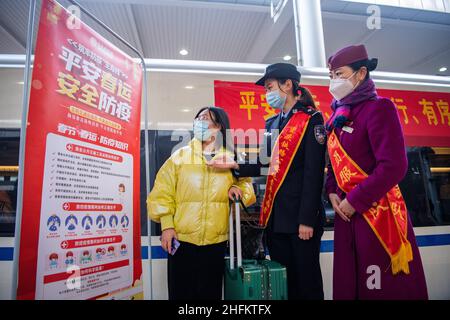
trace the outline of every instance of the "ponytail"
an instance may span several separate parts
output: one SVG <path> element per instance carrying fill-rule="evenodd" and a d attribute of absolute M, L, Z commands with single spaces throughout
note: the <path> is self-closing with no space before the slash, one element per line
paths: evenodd
<path fill-rule="evenodd" d="M 300 87 L 299 81 L 293 79 L 289 79 L 290 81 L 291 80 L 293 85 L 292 90 L 292 92 L 294 95 L 298 100 L 304 107 L 311 107 L 316 110 L 317 110 L 317 108 L 314 100 L 312 96 L 312 95 L 308 89 L 301 86 Z M 287 78 L 283 79 L 278 79 L 279 83 L 284 85 L 288 79 Z"/>
<path fill-rule="evenodd" d="M 310 92 L 307 88 L 299 86 L 298 93 L 301 93 L 300 97 L 298 100 L 303 106 L 307 107 L 311 107 L 316 110 L 317 110 L 317 108 L 314 100 L 311 93 Z"/>

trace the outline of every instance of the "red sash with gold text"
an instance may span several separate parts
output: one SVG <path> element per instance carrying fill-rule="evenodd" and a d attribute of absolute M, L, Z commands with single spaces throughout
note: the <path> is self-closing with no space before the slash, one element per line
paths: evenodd
<path fill-rule="evenodd" d="M 409 262 L 413 259 L 411 246 L 407 238 L 407 208 L 398 185 L 396 185 L 384 196 L 367 211 L 363 213 L 363 216 L 379 240 L 391 259 L 392 271 L 394 275 L 401 271 L 409 275 Z M 368 177 L 368 176 L 350 157 L 343 148 L 334 130 L 329 136 L 328 145 L 329 156 L 337 183 L 340 189 L 348 193 L 354 188 Z"/>
<path fill-rule="evenodd" d="M 285 178 L 294 157 L 300 145 L 304 135 L 311 116 L 303 112 L 295 112 L 292 116 L 278 137 L 272 152 L 265 193 L 260 215 L 259 224 L 265 227 L 269 219 L 272 209 L 275 197 Z"/>

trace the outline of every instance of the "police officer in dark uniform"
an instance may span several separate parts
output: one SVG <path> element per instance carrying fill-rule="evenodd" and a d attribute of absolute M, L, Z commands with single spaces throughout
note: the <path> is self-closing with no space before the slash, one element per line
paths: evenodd
<path fill-rule="evenodd" d="M 259 161 L 266 151 L 269 155 L 277 135 L 281 132 L 295 113 L 300 112 L 308 114 L 310 118 L 304 133 L 301 143 L 293 157 L 292 161 L 284 179 L 274 199 L 270 217 L 267 223 L 266 232 L 267 243 L 271 259 L 287 266 L 288 288 L 288 299 L 324 299 L 321 270 L 319 260 L 321 239 L 325 217 L 321 195 L 324 176 L 326 141 L 323 116 L 316 108 L 314 101 L 309 91 L 299 85 L 300 75 L 295 65 L 284 63 L 276 63 L 267 67 L 265 74 L 256 84 L 266 87 L 266 99 L 271 107 L 282 111 L 278 114 L 266 120 L 266 126 L 265 142 L 261 148 Z M 236 176 L 243 177 L 257 177 L 267 170 L 267 165 L 261 163 L 251 164 L 221 159 L 209 163 L 215 168 L 232 168 Z"/>

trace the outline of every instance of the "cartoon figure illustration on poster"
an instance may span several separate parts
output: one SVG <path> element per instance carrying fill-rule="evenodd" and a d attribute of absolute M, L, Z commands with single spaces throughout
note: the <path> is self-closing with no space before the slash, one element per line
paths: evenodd
<path fill-rule="evenodd" d="M 74 255 L 72 251 L 68 251 L 66 254 L 66 256 L 65 263 L 66 267 L 70 266 L 74 264 Z"/>
<path fill-rule="evenodd" d="M 92 258 L 91 254 L 89 250 L 85 250 L 85 252 L 84 250 L 80 259 L 80 263 L 83 264 L 87 264 L 91 262 L 92 262 Z"/>
<path fill-rule="evenodd" d="M 109 220 L 109 224 L 111 228 L 116 228 L 118 224 L 118 219 L 116 215 L 112 215 Z"/>
<path fill-rule="evenodd" d="M 123 257 L 124 256 L 127 254 L 127 246 L 124 244 L 122 244 L 120 248 L 120 253 Z"/>
<path fill-rule="evenodd" d="M 84 218 L 83 216 L 82 223 L 82 227 L 83 227 L 85 231 L 89 231 L 91 228 L 93 224 L 93 222 L 92 218 L 88 215 L 87 214 Z"/>
<path fill-rule="evenodd" d="M 119 201 L 122 205 L 124 204 L 125 192 L 125 185 L 122 183 L 120 183 L 118 188 L 119 192 Z"/>
<path fill-rule="evenodd" d="M 129 224 L 129 219 L 127 215 L 123 215 L 125 216 L 122 216 L 121 220 L 121 224 L 123 228 L 127 228 Z"/>
<path fill-rule="evenodd" d="M 59 228 L 61 225 L 61 221 L 59 217 L 55 214 L 54 214 L 50 216 L 47 221 L 47 226 L 50 232 L 56 232 Z"/>
<path fill-rule="evenodd" d="M 96 251 L 96 260 L 99 261 L 103 260 L 103 258 L 105 254 L 105 249 L 103 248 L 97 248 Z"/>
<path fill-rule="evenodd" d="M 115 250 L 114 246 L 110 246 L 109 245 L 108 250 L 107 256 L 110 258 L 114 258 L 115 256 Z"/>
<path fill-rule="evenodd" d="M 49 255 L 49 265 L 50 269 L 54 269 L 58 268 L 58 254 L 54 253 L 53 253 Z"/>
<path fill-rule="evenodd" d="M 96 220 L 96 224 L 99 229 L 103 229 L 106 225 L 106 220 L 105 216 L 101 214 L 101 215 L 98 216 Z"/>
<path fill-rule="evenodd" d="M 78 223 L 78 221 L 76 217 L 72 214 L 68 216 L 65 221 L 65 225 L 68 230 L 71 231 L 75 230 Z"/>

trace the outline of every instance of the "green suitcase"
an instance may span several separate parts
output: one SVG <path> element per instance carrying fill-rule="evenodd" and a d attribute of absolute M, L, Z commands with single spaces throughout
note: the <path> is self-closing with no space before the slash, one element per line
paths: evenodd
<path fill-rule="evenodd" d="M 286 267 L 275 261 L 267 260 L 261 260 L 257 262 L 263 267 L 264 271 L 265 292 L 266 300 L 287 300 L 287 274 Z"/>
<path fill-rule="evenodd" d="M 224 300 L 283 300 L 287 299 L 287 281 L 286 268 L 277 262 L 268 260 L 242 260 L 241 245 L 240 220 L 240 211 L 239 202 L 235 201 L 236 227 L 237 259 L 234 258 L 234 243 L 233 220 L 232 210 L 230 210 L 229 224 L 230 258 L 225 258 L 224 291 Z"/>
<path fill-rule="evenodd" d="M 264 268 L 254 260 L 244 260 L 241 266 L 236 268 L 230 268 L 230 259 L 225 259 L 225 294 L 224 296 L 225 300 L 266 300 L 265 293 L 266 295 L 265 286 L 265 273 L 263 272 Z"/>

